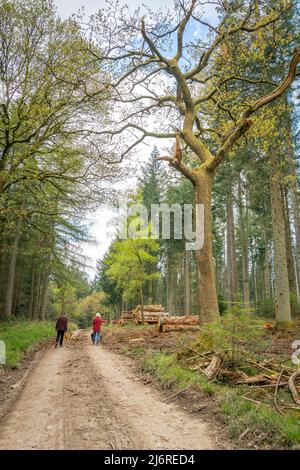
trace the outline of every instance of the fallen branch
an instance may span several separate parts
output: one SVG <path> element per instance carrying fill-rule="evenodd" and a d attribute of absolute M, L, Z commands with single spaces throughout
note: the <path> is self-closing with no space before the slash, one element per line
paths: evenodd
<path fill-rule="evenodd" d="M 300 405 L 300 398 L 297 391 L 295 384 L 296 379 L 299 377 L 300 377 L 300 370 L 298 370 L 291 375 L 288 380 L 288 384 L 290 391 L 295 403 L 298 405 Z"/>
<path fill-rule="evenodd" d="M 284 414 L 279 407 L 277 401 L 277 397 L 279 385 L 282 375 L 284 371 L 284 369 L 282 368 L 277 380 L 277 381 L 274 393 L 274 403 L 277 410 L 283 417 L 284 415 Z"/>
<path fill-rule="evenodd" d="M 216 377 L 217 377 L 221 367 L 222 361 L 221 357 L 217 355 L 214 355 L 208 367 L 203 371 L 207 378 L 211 380 L 212 379 Z"/>
<path fill-rule="evenodd" d="M 186 387 L 167 397 L 162 400 L 164 402 L 176 396 L 177 396 L 183 392 L 189 389 L 191 387 L 190 385 Z"/>
<path fill-rule="evenodd" d="M 266 382 L 270 379 L 264 374 L 259 374 L 261 375 L 251 376 L 247 377 L 242 380 L 239 380 L 235 383 L 240 384 L 245 384 L 262 383 Z"/>
<path fill-rule="evenodd" d="M 238 439 L 239 441 L 243 439 L 247 433 L 251 430 L 250 428 L 246 428 L 246 430 L 240 435 Z"/>
<path fill-rule="evenodd" d="M 9 377 L 8 375 L 8 377 L 4 379 L 0 379 L 1 384 L 2 383 L 5 383 L 9 381 L 12 376 L 11 374 Z"/>
<path fill-rule="evenodd" d="M 270 372 L 274 375 L 275 374 L 277 374 L 277 372 L 270 368 L 269 368 L 262 364 L 253 360 L 250 360 L 249 362 L 254 365 L 258 368 L 265 370 L 268 372 Z"/>
<path fill-rule="evenodd" d="M 259 405 L 264 404 L 265 404 L 264 402 L 256 400 L 243 396 L 240 397 L 243 399 Z"/>
<path fill-rule="evenodd" d="M 275 387 L 277 386 L 277 382 L 276 384 L 272 383 L 272 384 L 254 385 L 253 386 L 252 388 L 268 388 Z M 282 382 L 278 384 L 278 387 L 286 386 L 287 384 L 287 382 Z"/>

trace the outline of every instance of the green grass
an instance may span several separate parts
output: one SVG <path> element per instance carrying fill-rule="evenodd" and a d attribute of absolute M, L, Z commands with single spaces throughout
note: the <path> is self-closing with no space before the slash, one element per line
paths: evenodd
<path fill-rule="evenodd" d="M 264 441 L 269 444 L 274 448 L 297 447 L 300 445 L 300 421 L 299 416 L 291 415 L 282 416 L 272 408 L 262 404 L 257 405 L 243 399 L 236 390 L 230 389 L 225 389 L 220 392 L 218 397 L 221 411 L 225 417 L 231 437 L 236 439 L 248 428 L 258 434 L 264 434 Z"/>
<path fill-rule="evenodd" d="M 147 356 L 141 368 L 146 372 L 153 374 L 164 388 L 182 389 L 192 385 L 197 386 L 208 395 L 213 395 L 216 389 L 215 384 L 209 382 L 205 377 L 185 368 L 178 364 L 174 355 L 170 354 L 155 353 L 155 354 Z"/>
<path fill-rule="evenodd" d="M 4 341 L 6 346 L 6 366 L 16 366 L 20 361 L 25 351 L 35 346 L 37 342 L 54 336 L 55 332 L 54 328 L 55 326 L 54 322 L 39 322 L 18 321 L 14 322 L 10 322 L 0 323 L 0 340 Z"/>
<path fill-rule="evenodd" d="M 254 442 L 257 437 L 257 446 L 276 448 L 300 448 L 300 417 L 293 414 L 282 416 L 274 409 L 268 406 L 262 404 L 258 405 L 242 398 L 242 396 L 248 388 L 244 387 L 231 387 L 217 383 L 211 383 L 204 376 L 183 367 L 177 361 L 175 355 L 169 354 L 156 353 L 147 356 L 144 361 L 142 367 L 144 371 L 152 374 L 160 383 L 165 388 L 169 388 L 175 390 L 179 390 L 191 385 L 198 387 L 204 393 L 209 396 L 213 395 L 217 403 L 221 414 L 225 420 L 230 436 L 238 444 L 238 438 L 244 431 L 248 429 L 247 437 Z"/>

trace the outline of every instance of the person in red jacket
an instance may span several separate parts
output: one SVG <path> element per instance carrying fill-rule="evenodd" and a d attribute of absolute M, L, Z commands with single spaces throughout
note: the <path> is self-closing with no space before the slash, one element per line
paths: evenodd
<path fill-rule="evenodd" d="M 97 313 L 94 319 L 93 318 L 92 326 L 94 335 L 93 336 L 93 344 L 98 345 L 99 345 L 100 342 L 101 332 L 102 319 L 100 313 Z"/>
<path fill-rule="evenodd" d="M 56 323 L 56 327 L 55 328 L 57 332 L 56 342 L 55 347 L 58 347 L 58 345 L 62 346 L 63 342 L 64 335 L 67 330 L 68 322 L 68 320 L 66 314 L 63 314 L 63 315 L 59 317 Z"/>

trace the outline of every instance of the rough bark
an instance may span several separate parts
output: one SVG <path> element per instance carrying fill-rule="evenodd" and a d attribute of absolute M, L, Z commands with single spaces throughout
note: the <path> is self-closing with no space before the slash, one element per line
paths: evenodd
<path fill-rule="evenodd" d="M 141 309 L 141 315 L 142 323 L 144 323 L 144 302 L 143 285 L 141 281 L 140 286 L 140 293 Z"/>
<path fill-rule="evenodd" d="M 13 293 L 15 278 L 15 273 L 18 254 L 18 250 L 21 234 L 22 216 L 20 216 L 17 221 L 15 235 L 12 248 L 11 253 L 7 278 L 7 282 L 5 300 L 5 316 L 7 317 L 11 316 L 12 312 Z M 22 203 L 21 209 L 25 208 L 24 207 L 24 203 Z"/>
<path fill-rule="evenodd" d="M 284 207 L 282 197 L 281 186 L 276 175 L 271 174 L 270 183 L 271 200 L 272 220 L 272 224 L 274 248 L 274 260 L 275 282 L 275 296 L 276 318 L 277 323 L 283 326 L 291 322 L 291 313 L 289 291 L 289 287 L 287 263 L 285 233 L 285 222 Z"/>
<path fill-rule="evenodd" d="M 250 299 L 249 276 L 249 269 L 248 246 L 248 239 L 246 226 L 244 218 L 245 217 L 242 196 L 242 190 L 241 181 L 239 180 L 238 192 L 239 204 L 239 220 L 240 236 L 240 240 L 242 260 L 242 273 L 243 295 L 243 305 L 245 309 L 250 309 Z"/>
<path fill-rule="evenodd" d="M 289 288 L 291 293 L 296 293 L 297 291 L 296 279 L 294 261 L 292 243 L 291 227 L 290 216 L 290 210 L 289 205 L 288 190 L 285 186 L 282 189 L 282 195 L 284 203 L 284 210 L 285 234 L 286 246 L 287 262 L 288 276 L 289 284 Z"/>
<path fill-rule="evenodd" d="M 234 223 L 233 202 L 232 191 L 231 187 L 227 194 L 226 209 L 226 220 L 227 242 L 227 252 L 228 274 L 228 286 L 229 290 L 228 295 L 228 300 L 230 305 L 234 304 L 238 297 L 238 277 L 236 255 L 235 228 Z"/>
<path fill-rule="evenodd" d="M 33 309 L 34 301 L 35 283 L 35 268 L 33 267 L 32 271 L 31 282 L 31 286 L 30 297 L 28 307 L 28 311 L 27 315 L 30 320 L 34 319 L 33 318 Z"/>
<path fill-rule="evenodd" d="M 175 299 L 174 292 L 175 294 L 174 274 L 174 270 L 173 261 L 171 253 L 168 252 L 167 259 L 167 288 L 168 298 L 167 302 L 168 306 L 168 311 L 170 315 L 174 315 L 175 307 L 174 303 Z"/>
<path fill-rule="evenodd" d="M 191 313 L 191 277 L 190 256 L 190 252 L 186 250 L 184 253 L 184 314 L 186 315 L 190 315 Z"/>
<path fill-rule="evenodd" d="M 298 287 L 298 297 L 300 293 L 300 222 L 299 199 L 299 195 L 297 191 L 297 187 L 291 194 L 292 200 L 292 207 L 294 223 L 295 239 L 296 262 L 297 277 Z"/>
<path fill-rule="evenodd" d="M 204 230 L 204 243 L 202 248 L 195 251 L 197 269 L 198 293 L 198 304 L 200 319 L 200 324 L 208 323 L 218 321 L 220 317 L 219 310 L 215 278 L 215 269 L 213 256 L 212 235 L 212 220 L 211 207 L 212 187 L 214 176 L 213 172 L 199 171 L 195 185 L 195 200 L 196 204 L 203 204 L 204 208 L 204 227 L 200 228 Z"/>
<path fill-rule="evenodd" d="M 35 320 L 39 319 L 38 318 L 40 302 L 40 296 L 41 276 L 41 271 L 39 268 L 35 284 L 34 299 L 33 318 Z M 63 308 L 63 299 L 62 302 L 62 313 L 64 309 Z"/>
<path fill-rule="evenodd" d="M 266 300 L 271 298 L 270 277 L 270 253 L 268 241 L 268 236 L 265 230 L 264 235 L 264 245 L 265 249 L 264 254 L 264 286 L 265 296 Z"/>
<path fill-rule="evenodd" d="M 49 275 L 49 269 L 47 265 L 46 267 L 43 276 L 41 290 L 41 295 L 40 306 L 39 317 L 41 320 L 45 320 L 46 316 L 47 295 L 48 291 Z"/>

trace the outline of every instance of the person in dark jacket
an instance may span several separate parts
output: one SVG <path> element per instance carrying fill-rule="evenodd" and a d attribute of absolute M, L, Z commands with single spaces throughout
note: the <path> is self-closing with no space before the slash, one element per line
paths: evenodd
<path fill-rule="evenodd" d="M 59 317 L 56 323 L 56 327 L 55 328 L 57 332 L 56 343 L 55 347 L 58 347 L 58 345 L 62 346 L 63 344 L 64 335 L 67 330 L 68 320 L 66 314 L 63 314 L 63 315 Z"/>
<path fill-rule="evenodd" d="M 93 320 L 92 325 L 94 335 L 93 336 L 93 344 L 98 345 L 99 345 L 100 342 L 101 330 L 102 319 L 100 313 L 99 314 L 98 312 Z"/>

